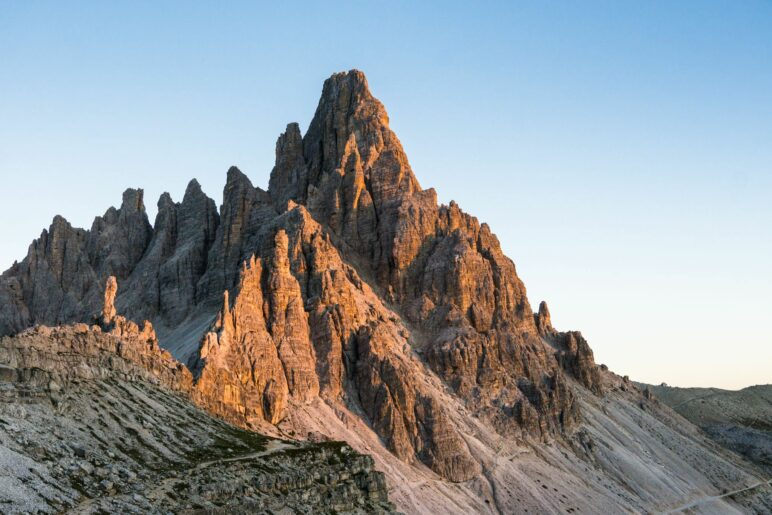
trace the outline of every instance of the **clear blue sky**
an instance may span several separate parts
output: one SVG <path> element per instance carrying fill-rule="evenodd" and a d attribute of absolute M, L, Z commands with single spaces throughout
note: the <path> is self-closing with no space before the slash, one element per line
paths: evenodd
<path fill-rule="evenodd" d="M 227 167 L 237 164 L 258 186 L 267 187 L 276 138 L 290 120 L 307 128 L 325 78 L 333 72 L 357 67 L 367 73 L 372 90 L 385 104 L 422 186 L 436 188 L 443 203 L 453 199 L 494 229 L 525 282 L 533 305 L 546 298 L 558 328 L 583 330 L 601 363 L 641 381 L 734 388 L 772 381 L 772 2 L 357 2 L 269 3 L 205 2 L 49 2 L 0 0 L 0 234 L 0 269 L 8 268 L 58 212 L 76 225 L 90 227 L 93 216 L 120 202 L 121 191 L 130 186 L 144 188 L 151 217 L 163 190 L 179 201 L 188 179 L 196 177 L 219 205 Z"/>

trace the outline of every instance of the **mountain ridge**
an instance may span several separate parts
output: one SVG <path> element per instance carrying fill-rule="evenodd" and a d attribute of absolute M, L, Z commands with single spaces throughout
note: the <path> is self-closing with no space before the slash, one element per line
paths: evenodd
<path fill-rule="evenodd" d="M 560 332 L 553 328 L 546 302 L 534 313 L 512 260 L 505 256 L 488 225 L 463 212 L 455 202 L 439 205 L 434 189 L 421 189 L 382 104 L 372 95 L 362 71 L 337 73 L 325 81 L 317 110 L 304 136 L 297 124 L 289 124 L 276 142 L 276 162 L 264 191 L 234 166 L 228 170 L 221 209 L 191 180 L 181 203 L 162 194 L 154 226 L 147 221 L 142 190 L 127 189 L 120 209 L 111 208 L 85 232 L 58 218 L 30 247 L 27 257 L 0 276 L 0 336 L 37 324 L 57 325 L 85 320 L 100 310 L 99 300 L 109 276 L 120 284 L 114 307 L 128 319 L 150 320 L 160 343 L 191 369 L 212 413 L 255 430 L 351 439 L 359 452 L 371 452 L 397 489 L 397 504 L 404 508 L 510 511 L 520 503 L 557 508 L 565 501 L 537 496 L 528 484 L 511 493 L 513 479 L 525 480 L 519 464 L 499 465 L 499 451 L 544 453 L 545 446 L 557 446 L 572 455 L 543 457 L 530 464 L 575 483 L 584 459 L 602 471 L 594 487 L 600 498 L 592 503 L 571 492 L 572 502 L 589 509 L 622 503 L 630 509 L 642 509 L 681 492 L 680 482 L 666 488 L 646 454 L 635 455 L 643 478 L 634 497 L 615 497 L 625 483 L 594 441 L 614 441 L 602 424 L 626 425 L 631 417 L 643 424 L 665 424 L 666 439 L 682 439 L 669 414 L 651 406 L 657 416 L 627 415 L 613 423 L 603 411 L 606 403 L 625 413 L 630 409 L 647 410 L 647 399 L 633 384 L 595 365 L 591 348 L 579 332 Z M 683 472 L 698 489 L 744 477 L 741 465 L 702 448 L 706 442 L 689 435 L 695 454 L 720 461 L 719 472 L 705 476 Z M 410 492 L 408 477 L 432 482 L 426 492 Z M 675 471 L 684 466 L 672 456 Z"/>

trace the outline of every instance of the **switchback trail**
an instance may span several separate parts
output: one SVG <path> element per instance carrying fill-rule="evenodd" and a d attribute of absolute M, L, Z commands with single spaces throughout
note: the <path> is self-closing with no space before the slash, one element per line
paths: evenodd
<path fill-rule="evenodd" d="M 663 512 L 666 514 L 670 514 L 679 513 L 704 504 L 718 500 L 761 487 L 772 485 L 772 479 L 769 480 L 758 483 L 754 485 L 719 495 L 706 497 L 690 501 L 676 508 Z"/>

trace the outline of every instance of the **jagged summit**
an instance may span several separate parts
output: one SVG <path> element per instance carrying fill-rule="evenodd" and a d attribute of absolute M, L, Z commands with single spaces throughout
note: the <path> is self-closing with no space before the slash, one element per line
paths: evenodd
<path fill-rule="evenodd" d="M 320 100 L 307 132 L 302 138 L 298 124 L 289 124 L 284 134 L 279 137 L 276 148 L 276 166 L 272 172 L 270 190 L 281 200 L 305 201 L 313 192 L 309 188 L 316 190 L 328 187 L 329 176 L 346 167 L 349 160 L 360 161 L 362 176 L 372 183 L 369 193 L 373 198 L 377 209 L 400 193 L 410 193 L 421 190 L 418 182 L 413 174 L 399 140 L 389 128 L 389 120 L 384 107 L 370 92 L 364 74 L 356 69 L 336 74 L 325 81 Z"/>
<path fill-rule="evenodd" d="M 323 176 L 332 172 L 344 165 L 346 154 L 355 151 L 361 159 L 364 176 L 373 183 L 371 193 L 377 207 L 400 193 L 410 193 L 421 190 L 418 182 L 414 176 L 400 142 L 389 126 L 389 118 L 383 105 L 370 93 L 364 73 L 355 70 L 345 73 L 335 74 L 325 82 L 320 100 L 303 142 L 304 156 L 308 166 L 310 184 L 318 185 Z M 352 137 L 355 145 L 349 145 Z"/>
<path fill-rule="evenodd" d="M 301 203 L 306 197 L 308 185 L 308 174 L 303 152 L 303 144 L 300 129 L 298 123 L 289 123 L 286 128 L 285 132 L 280 135 L 276 143 L 276 162 L 270 176 L 269 185 L 269 192 L 275 205 L 280 206 L 284 205 L 290 200 Z"/>
<path fill-rule="evenodd" d="M 184 194 L 185 196 L 192 195 L 198 195 L 203 193 L 200 184 L 197 179 L 194 178 L 189 181 Z"/>
<path fill-rule="evenodd" d="M 122 197 L 121 212 L 126 214 L 134 212 L 144 212 L 145 208 L 143 200 L 144 196 L 144 190 L 140 188 L 135 189 L 129 188 L 124 191 Z"/>
<path fill-rule="evenodd" d="M 551 318 L 548 306 L 546 301 L 541 301 L 539 307 L 538 312 L 534 316 L 537 329 L 541 334 L 546 335 L 550 334 L 555 331 L 552 325 Z"/>

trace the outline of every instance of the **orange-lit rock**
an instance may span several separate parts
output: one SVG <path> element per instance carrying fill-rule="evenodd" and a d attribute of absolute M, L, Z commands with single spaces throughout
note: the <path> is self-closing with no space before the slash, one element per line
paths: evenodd
<path fill-rule="evenodd" d="M 190 364 L 195 376 L 194 396 L 201 406 L 231 421 L 258 429 L 270 423 L 294 432 L 295 414 L 320 403 L 360 416 L 390 451 L 407 463 L 423 463 L 446 479 L 464 482 L 481 471 L 444 396 L 450 395 L 477 419 L 503 437 L 548 439 L 568 435 L 581 419 L 570 376 L 597 393 L 602 391 L 590 348 L 578 333 L 559 333 L 552 328 L 546 306 L 534 315 L 514 265 L 488 227 L 455 205 L 439 205 L 435 191 L 421 189 L 382 104 L 371 93 L 363 73 L 355 70 L 334 75 L 326 81 L 314 116 L 304 136 L 297 124 L 289 124 L 276 143 L 276 159 L 267 192 L 257 187 L 236 167 L 229 168 L 220 213 L 192 180 L 180 205 L 162 195 L 154 229 L 147 224 L 140 190 L 127 190 L 121 210 L 110 209 L 89 231 L 74 229 L 61 218 L 31 246 L 29 256 L 0 279 L 0 333 L 13 332 L 36 322 L 85 320 L 100 308 L 89 297 L 100 298 L 105 278 L 113 274 L 121 284 L 120 293 L 108 282 L 103 320 L 107 332 L 154 346 L 159 338 L 180 360 Z M 151 320 L 141 328 L 127 319 Z"/>

